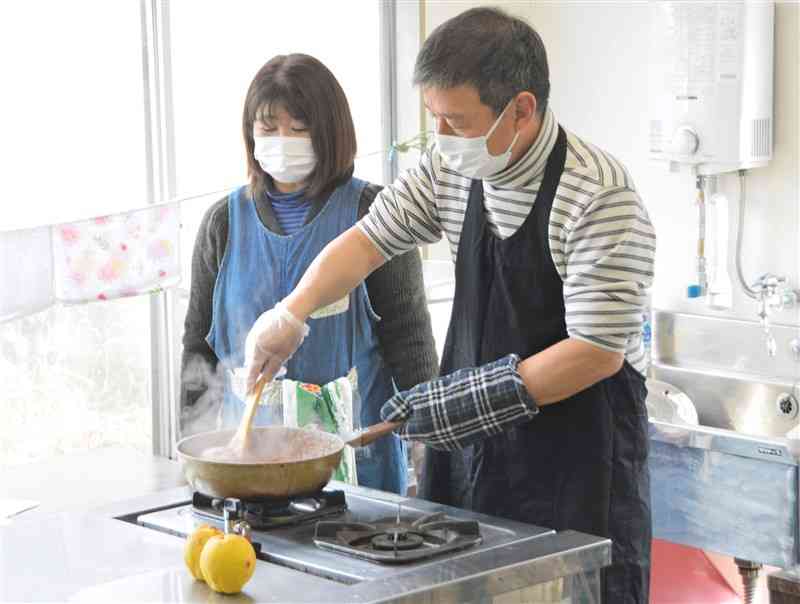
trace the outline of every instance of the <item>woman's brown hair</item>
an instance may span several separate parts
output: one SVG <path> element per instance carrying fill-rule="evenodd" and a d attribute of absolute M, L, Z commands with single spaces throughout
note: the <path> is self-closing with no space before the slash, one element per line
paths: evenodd
<path fill-rule="evenodd" d="M 272 177 L 263 171 L 254 156 L 253 126 L 256 121 L 264 121 L 272 108 L 282 107 L 295 119 L 303 122 L 308 126 L 317 164 L 307 181 L 306 198 L 310 200 L 324 199 L 340 184 L 352 177 L 357 146 L 353 121 L 345 94 L 335 77 L 319 60 L 304 54 L 276 55 L 260 69 L 250 84 L 244 106 L 242 125 L 247 157 L 250 192 L 254 199 L 260 199 L 272 182 Z"/>

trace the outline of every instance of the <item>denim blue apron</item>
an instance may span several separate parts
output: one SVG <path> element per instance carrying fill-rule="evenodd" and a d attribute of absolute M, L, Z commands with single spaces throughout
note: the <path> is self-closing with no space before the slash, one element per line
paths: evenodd
<path fill-rule="evenodd" d="M 357 222 L 359 200 L 366 183 L 352 178 L 333 192 L 317 216 L 296 233 L 286 236 L 273 233 L 261 223 L 253 201 L 245 186 L 234 192 L 228 198 L 229 231 L 227 247 L 218 273 L 213 295 L 212 324 L 206 340 L 225 367 L 241 367 L 244 363 L 244 343 L 249 330 L 258 316 L 284 298 L 294 289 L 309 266 L 326 245 Z M 327 316 L 309 319 L 310 333 L 300 348 L 287 364 L 286 378 L 321 385 L 346 375 L 354 367 L 358 375 L 358 396 L 354 397 L 354 414 L 363 427 L 380 422 L 379 409 L 395 392 L 391 375 L 381 355 L 374 325 L 380 320 L 371 307 L 366 288 L 363 283 Z M 358 449 L 356 454 L 358 482 L 363 486 L 405 494 L 407 479 L 407 464 L 404 444 L 394 435 L 388 435 L 370 446 Z M 223 415 L 226 425 L 235 425 L 243 415 L 244 404 L 226 383 Z M 254 420 L 257 425 L 280 422 L 280 418 L 271 417 L 272 407 L 261 407 Z"/>

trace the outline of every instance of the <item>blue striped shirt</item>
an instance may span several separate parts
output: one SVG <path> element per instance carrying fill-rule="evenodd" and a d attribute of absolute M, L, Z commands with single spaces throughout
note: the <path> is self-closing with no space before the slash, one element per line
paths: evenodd
<path fill-rule="evenodd" d="M 291 235 L 298 231 L 303 227 L 310 205 L 304 196 L 304 191 L 300 191 L 292 193 L 282 193 L 275 191 L 267 191 L 267 197 L 271 204 L 277 220 L 284 234 Z"/>

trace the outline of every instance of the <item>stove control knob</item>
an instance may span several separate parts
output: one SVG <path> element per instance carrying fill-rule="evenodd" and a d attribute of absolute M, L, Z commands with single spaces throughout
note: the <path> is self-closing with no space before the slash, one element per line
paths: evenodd
<path fill-rule="evenodd" d="M 243 520 L 235 523 L 233 526 L 232 532 L 250 540 L 251 530 L 250 524 Z"/>
<path fill-rule="evenodd" d="M 698 151 L 699 145 L 699 136 L 690 126 L 681 126 L 674 132 L 670 145 L 670 149 L 673 154 L 684 156 L 689 156 L 693 155 Z"/>
<path fill-rule="evenodd" d="M 225 513 L 229 514 L 229 515 L 238 517 L 241 512 L 242 508 L 242 503 L 240 499 L 236 498 L 225 498 L 223 509 Z"/>
<path fill-rule="evenodd" d="M 242 504 L 240 499 L 236 498 L 227 498 L 224 500 L 223 513 L 225 534 L 234 532 L 234 523 L 241 518 Z"/>

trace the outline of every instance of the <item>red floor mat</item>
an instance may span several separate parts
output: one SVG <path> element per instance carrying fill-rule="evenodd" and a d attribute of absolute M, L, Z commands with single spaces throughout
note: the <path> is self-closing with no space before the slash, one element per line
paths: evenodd
<path fill-rule="evenodd" d="M 706 557 L 701 550 L 657 540 L 654 540 L 652 546 L 652 558 L 650 604 L 741 604 L 741 600 Z"/>

